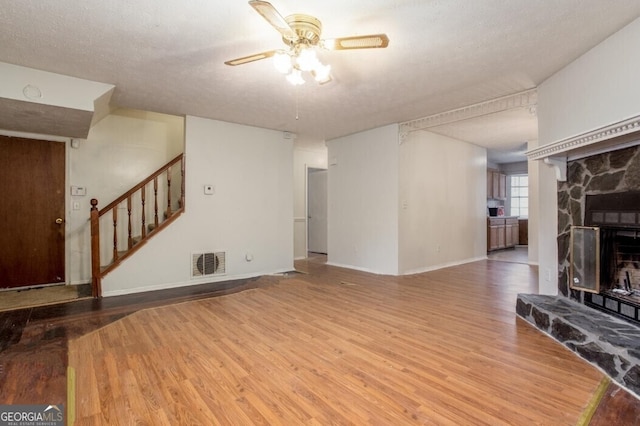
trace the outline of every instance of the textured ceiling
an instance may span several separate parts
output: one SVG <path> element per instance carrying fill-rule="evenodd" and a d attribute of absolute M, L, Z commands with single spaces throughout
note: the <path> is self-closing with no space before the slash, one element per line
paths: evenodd
<path fill-rule="evenodd" d="M 526 161 L 527 142 L 538 140 L 537 116 L 534 108 L 516 108 L 508 110 L 467 119 L 449 124 L 432 127 L 427 130 L 460 140 L 471 142 L 477 145 L 490 148 L 488 155 L 488 160 L 495 164 Z"/>
<path fill-rule="evenodd" d="M 0 61 L 115 85 L 112 105 L 178 115 L 186 114 L 292 132 L 305 142 L 329 139 L 388 124 L 411 120 L 533 88 L 573 60 L 640 15 L 639 0 L 395 0 L 321 0 L 313 1 L 275 0 L 271 2 L 283 16 L 293 13 L 309 13 L 323 21 L 323 38 L 385 32 L 391 41 L 387 49 L 322 52 L 323 61 L 332 65 L 333 82 L 322 87 L 310 82 L 295 89 L 265 60 L 234 67 L 223 65 L 224 60 L 283 47 L 280 35 L 244 1 L 179 0 L 86 0 L 82 1 L 0 0 Z M 451 127 L 438 130 L 490 148 L 513 149 L 532 136 L 531 117 L 526 118 L 530 123 L 482 127 L 482 119 L 466 124 L 472 131 Z M 501 117 L 486 117 L 489 122 Z"/>

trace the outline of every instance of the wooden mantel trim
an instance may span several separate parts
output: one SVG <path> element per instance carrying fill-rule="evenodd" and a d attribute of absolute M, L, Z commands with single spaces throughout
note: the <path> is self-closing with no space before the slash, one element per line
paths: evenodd
<path fill-rule="evenodd" d="M 640 114 L 631 118 L 614 123 L 577 135 L 554 142 L 531 150 L 526 153 L 528 160 L 539 160 L 551 157 L 555 157 L 568 151 L 602 142 L 617 137 L 640 131 Z"/>

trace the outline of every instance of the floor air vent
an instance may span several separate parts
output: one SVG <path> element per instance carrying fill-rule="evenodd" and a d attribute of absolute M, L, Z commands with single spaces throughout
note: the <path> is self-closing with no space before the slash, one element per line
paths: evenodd
<path fill-rule="evenodd" d="M 226 269 L 225 264 L 225 252 L 212 252 L 208 253 L 202 253 L 192 254 L 192 278 L 213 275 L 220 275 L 225 274 Z"/>

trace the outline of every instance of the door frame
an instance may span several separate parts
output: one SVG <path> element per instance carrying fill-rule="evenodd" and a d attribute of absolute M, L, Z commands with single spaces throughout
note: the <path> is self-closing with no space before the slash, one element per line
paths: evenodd
<path fill-rule="evenodd" d="M 38 134 L 23 132 L 19 132 L 0 129 L 0 135 L 4 136 L 65 143 L 65 189 L 69 188 L 70 177 L 71 147 L 72 138 L 59 136 Z M 64 285 L 70 285 L 70 253 L 69 225 L 70 215 L 70 190 L 64 190 L 64 234 L 65 238 L 64 245 Z M 50 284 L 40 284 L 39 285 L 20 287 L 20 289 L 24 289 L 47 286 Z M 60 285 L 58 284 L 51 284 L 52 285 Z"/>
<path fill-rule="evenodd" d="M 304 216 L 305 224 L 305 255 L 308 255 L 309 251 L 309 169 L 319 170 L 323 170 L 328 172 L 328 167 L 316 166 L 305 164 L 305 218 Z M 328 241 L 327 243 L 327 253 L 328 251 Z M 328 173 L 327 176 L 328 179 Z M 328 199 L 327 202 L 328 205 Z"/>

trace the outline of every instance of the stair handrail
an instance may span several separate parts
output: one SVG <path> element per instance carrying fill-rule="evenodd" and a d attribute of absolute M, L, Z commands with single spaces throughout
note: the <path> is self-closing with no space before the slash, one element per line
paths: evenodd
<path fill-rule="evenodd" d="M 180 154 L 164 165 L 103 208 L 97 209 L 98 200 L 94 198 L 90 200 L 91 208 L 90 215 L 91 245 L 92 294 L 94 298 L 102 297 L 101 281 L 103 276 L 113 269 L 123 260 L 138 250 L 150 236 L 146 234 L 144 213 L 142 217 L 142 234 L 141 239 L 135 246 L 131 242 L 131 224 L 130 220 L 131 210 L 131 198 L 137 191 L 141 190 L 142 203 L 144 209 L 145 197 L 145 188 L 149 183 L 154 182 L 155 207 L 155 231 L 165 227 L 180 215 L 175 213 L 184 212 L 185 202 L 184 155 Z M 129 221 L 129 240 L 127 252 L 122 255 L 118 255 L 116 234 L 114 229 L 114 261 L 104 269 L 100 266 L 100 217 L 113 210 L 115 229 L 117 220 L 117 208 L 123 201 L 128 201 Z M 179 208 L 174 212 L 171 207 L 171 176 L 168 172 L 167 199 L 167 212 L 168 218 L 159 224 L 157 212 L 157 178 L 165 172 L 169 171 L 177 163 L 181 163 L 181 182 Z"/>

